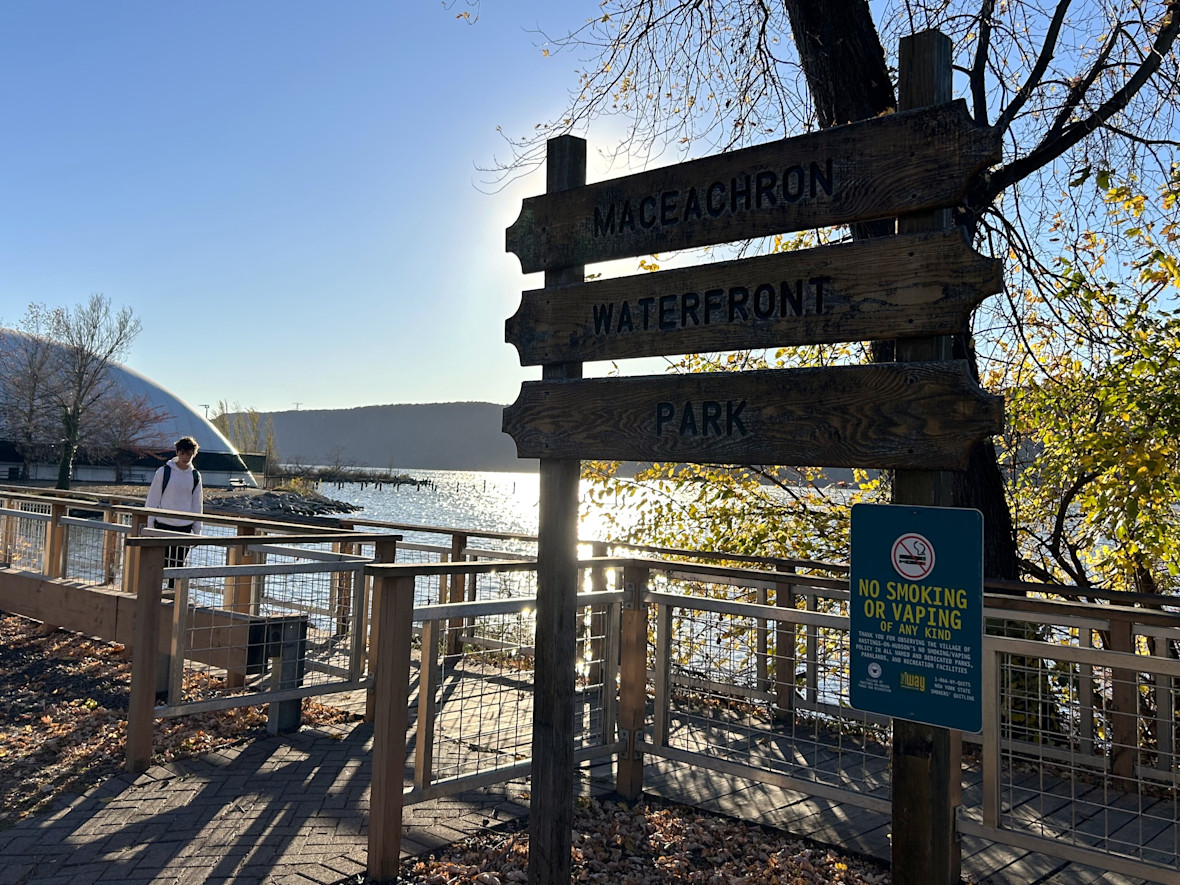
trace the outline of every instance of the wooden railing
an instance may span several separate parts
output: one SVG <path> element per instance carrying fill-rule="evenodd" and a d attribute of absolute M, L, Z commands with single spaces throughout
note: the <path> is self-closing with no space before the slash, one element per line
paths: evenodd
<path fill-rule="evenodd" d="M 838 767 L 831 782 L 798 771 L 771 772 L 763 765 L 732 758 L 733 746 L 699 754 L 676 744 L 676 698 L 708 697 L 767 726 L 768 741 L 783 722 L 832 723 L 871 743 L 885 721 L 849 710 L 842 686 L 841 635 L 847 635 L 847 569 L 844 565 L 589 542 L 584 562 L 585 668 L 578 685 L 598 687 L 597 734 L 580 755 L 617 754 L 619 793 L 635 796 L 642 787 L 645 754 L 771 778 L 784 785 L 877 808 L 882 784 L 854 784 Z M 393 842 L 401 803 L 439 794 L 463 784 L 490 782 L 528 770 L 527 756 L 504 754 L 509 763 L 447 779 L 434 776 L 429 748 L 437 744 L 434 713 L 420 705 L 414 785 L 403 797 L 405 715 L 411 673 L 420 673 L 419 705 L 429 702 L 438 675 L 424 649 L 448 662 L 473 652 L 485 665 L 511 655 L 526 661 L 530 642 L 485 636 L 483 619 L 511 612 L 523 616 L 535 602 L 535 586 L 503 587 L 488 595 L 488 575 L 533 576 L 537 565 L 520 554 L 506 555 L 472 543 L 484 539 L 529 542 L 529 536 L 366 521 L 353 523 L 383 530 L 364 534 L 212 512 L 204 518 L 214 535 L 184 538 L 192 547 L 222 549 L 225 561 L 170 571 L 175 580 L 216 579 L 224 584 L 223 608 L 239 618 L 230 627 L 248 632 L 261 591 L 255 585 L 301 565 L 276 563 L 262 548 L 308 544 L 333 559 L 330 599 L 352 598 L 354 557 L 362 545 L 392 544 L 399 559 L 404 551 L 434 560 L 366 567 L 375 587 L 372 630 L 365 631 L 363 602 L 331 609 L 375 656 L 361 680 L 340 680 L 358 687 L 387 686 L 371 693 L 370 714 L 381 737 L 375 747 L 371 871 L 378 874 L 398 854 Z M 988 676 L 984 733 L 966 741 L 981 746 L 988 793 L 975 830 L 994 839 L 1012 828 L 996 798 L 1006 759 L 1018 758 L 1099 779 L 1113 790 L 1175 789 L 1180 776 L 1178 713 L 1180 604 L 1173 598 L 1014 582 L 987 582 L 985 661 Z M 162 550 L 176 538 L 148 537 L 143 507 L 21 491 L 3 495 L 0 553 L 10 567 L 0 574 L 0 608 L 113 638 L 136 649 L 128 757 L 133 768 L 150 760 L 150 722 L 157 714 L 160 660 L 148 651 L 176 652 L 176 610 L 151 618 L 141 613 L 164 610 Z M 731 668 L 699 666 L 682 655 L 705 619 L 736 635 Z M 63 601 L 70 588 L 86 581 L 113 600 L 103 614 Z M 397 544 L 393 529 L 440 534 L 440 544 Z M 278 679 L 269 698 L 280 705 L 308 694 Z M 297 635 L 269 644 L 281 669 L 291 669 L 282 652 L 305 640 Z M 198 663 L 228 672 L 248 668 L 211 659 Z M 650 690 L 658 701 L 653 719 L 643 709 Z M 617 557 L 621 549 L 653 554 L 661 558 Z M 428 603 L 421 598 L 424 581 L 431 587 Z"/>
<path fill-rule="evenodd" d="M 606 558 L 582 560 L 584 593 L 578 597 L 580 611 L 606 610 L 602 657 L 579 676 L 578 687 L 612 686 L 606 730 L 579 753 L 588 759 L 609 751 L 617 758 L 616 790 L 624 797 L 638 797 L 643 787 L 645 760 L 661 758 L 739 776 L 889 814 L 887 719 L 851 709 L 847 702 L 847 643 L 847 580 L 804 573 L 816 563 L 794 563 L 774 571 L 656 559 Z M 1023 833 L 1020 819 L 1005 819 L 1000 802 L 1012 758 L 1108 785 L 1110 803 L 1144 802 L 1152 783 L 1172 790 L 1180 779 L 1175 723 L 1180 664 L 1168 650 L 1180 639 L 1180 614 L 1130 606 L 1087 605 L 988 593 L 986 601 L 984 732 L 963 739 L 983 760 L 983 794 L 966 828 L 994 840 L 1036 841 L 1040 850 L 1093 863 L 1105 853 L 1119 870 L 1158 876 L 1160 865 L 1145 862 L 1132 847 L 1101 850 L 1072 843 L 1069 838 Z M 371 565 L 380 638 L 375 653 L 374 783 L 372 792 L 369 873 L 378 882 L 393 877 L 400 849 L 400 814 L 405 803 L 521 776 L 529 770 L 528 759 L 518 758 L 486 771 L 445 781 L 434 776 L 430 754 L 439 741 L 433 730 L 452 694 L 466 697 L 467 690 L 440 687 L 433 655 L 454 662 L 444 635 L 458 615 L 476 638 L 484 620 L 535 606 L 532 596 L 414 607 L 415 582 L 460 572 L 472 579 L 497 572 L 530 574 L 536 563 L 503 562 Z M 734 641 L 744 659 L 740 677 L 694 663 L 692 648 L 708 624 Z M 413 784 L 405 789 L 407 708 L 412 677 L 419 684 Z M 1045 687 L 1068 683 L 1052 710 L 1043 706 Z M 478 716 L 503 719 L 519 713 L 501 712 L 480 699 Z M 1127 648 L 1097 648 L 1099 637 L 1124 637 L 1110 642 Z M 831 761 L 796 765 L 782 760 L 805 758 Z M 1155 656 L 1145 655 L 1151 637 L 1157 640 Z M 1142 703 L 1150 694 L 1154 710 Z"/>

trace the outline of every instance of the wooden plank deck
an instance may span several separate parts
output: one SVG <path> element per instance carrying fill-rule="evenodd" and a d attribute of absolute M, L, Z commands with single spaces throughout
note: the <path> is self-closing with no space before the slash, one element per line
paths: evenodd
<path fill-rule="evenodd" d="M 645 767 L 644 792 L 679 802 L 791 832 L 796 835 L 889 862 L 891 824 L 889 816 L 842 803 L 836 803 L 753 781 L 665 760 L 651 760 Z M 1140 885 L 1154 880 L 1129 877 L 1036 852 L 964 835 L 962 867 L 966 879 L 978 885 L 1098 885 Z M 1120 811 L 1122 826 L 1134 826 L 1132 813 Z M 969 791 L 965 790 L 964 801 L 969 801 Z M 1177 828 L 1172 820 L 1170 833 Z"/>

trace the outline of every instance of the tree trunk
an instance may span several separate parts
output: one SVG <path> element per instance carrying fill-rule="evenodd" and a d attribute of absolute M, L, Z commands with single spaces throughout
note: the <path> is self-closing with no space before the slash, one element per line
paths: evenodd
<path fill-rule="evenodd" d="M 62 446 L 62 455 L 59 464 L 58 474 L 56 488 L 60 490 L 69 490 L 75 453 L 75 446 L 67 441 L 63 441 Z"/>
<path fill-rule="evenodd" d="M 63 415 L 62 422 L 63 428 L 62 451 L 59 466 L 56 488 L 62 490 L 69 490 L 73 466 L 77 448 L 80 429 L 80 422 L 78 418 L 68 412 Z"/>
<path fill-rule="evenodd" d="M 784 0 L 801 62 L 815 106 L 819 125 L 823 128 L 878 116 L 895 110 L 897 104 L 881 43 L 866 0 Z M 995 448 L 989 441 L 974 446 L 966 470 L 954 474 L 954 506 L 978 508 L 983 514 L 985 530 L 984 571 L 989 578 L 1014 579 L 1018 577 L 1018 559 L 1013 528 Z M 890 222 L 853 226 L 852 235 L 856 239 L 893 234 Z M 871 348 L 873 362 L 893 361 L 893 342 L 874 342 Z M 977 379 L 973 356 L 967 352 L 969 336 L 966 330 L 955 341 L 955 357 L 969 359 Z"/>
<path fill-rule="evenodd" d="M 821 128 L 872 118 L 896 108 L 896 100 L 884 53 L 867 0 L 784 0 L 796 45 Z"/>
<path fill-rule="evenodd" d="M 978 509 L 983 514 L 984 534 L 984 575 L 989 578 L 1015 580 L 1019 577 L 1019 563 L 1015 532 L 1005 491 L 1005 483 L 994 444 L 986 440 L 974 444 L 972 448 L 966 470 L 953 473 L 952 496 L 954 506 Z M 968 359 L 973 375 L 978 380 L 979 375 L 977 365 L 966 335 L 955 335 L 952 356 L 956 359 Z"/>

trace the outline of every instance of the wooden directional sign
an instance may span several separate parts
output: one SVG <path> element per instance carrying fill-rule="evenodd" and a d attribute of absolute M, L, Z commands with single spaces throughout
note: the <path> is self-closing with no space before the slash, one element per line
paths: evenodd
<path fill-rule="evenodd" d="M 987 296 L 1002 290 L 1002 262 L 982 256 L 966 245 L 958 229 L 934 233 L 884 238 L 577 285 L 524 292 L 519 312 L 506 322 L 506 340 L 517 347 L 522 365 L 597 360 L 835 342 L 951 334 L 965 330 L 969 312 Z"/>
<path fill-rule="evenodd" d="M 957 204 L 970 175 L 999 158 L 999 140 L 990 130 L 974 125 L 963 102 L 959 101 L 922 110 L 894 114 L 564 191 L 557 191 L 526 199 L 516 222 L 507 231 L 506 248 L 519 256 L 524 273 L 632 256 L 753 238 L 778 233 L 889 217 Z"/>
<path fill-rule="evenodd" d="M 517 401 L 505 410 L 503 428 L 516 441 L 519 457 L 748 464 L 774 464 L 925 469 L 962 468 L 974 441 L 1003 430 L 1003 398 L 984 392 L 972 379 L 966 361 L 901 364 L 880 364 L 832 368 L 525 382 Z"/>

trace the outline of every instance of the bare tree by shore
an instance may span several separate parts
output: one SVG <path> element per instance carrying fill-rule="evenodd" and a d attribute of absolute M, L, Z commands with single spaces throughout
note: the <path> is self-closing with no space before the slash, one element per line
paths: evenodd
<path fill-rule="evenodd" d="M 98 430 L 119 425 L 118 437 L 139 440 L 162 417 L 157 410 L 133 409 L 140 426 L 127 427 L 128 413 L 115 418 L 111 412 L 126 411 L 128 399 L 112 378 L 110 367 L 126 354 L 142 327 L 129 306 L 115 310 L 106 296 L 94 293 L 85 302 L 69 307 L 53 307 L 31 302 L 15 331 L 6 331 L 0 341 L 0 367 L 4 379 L 0 417 L 9 436 L 16 442 L 27 465 L 31 459 L 55 450 L 58 458 L 57 489 L 69 489 L 77 450 L 90 434 L 98 446 L 103 436 Z"/>

